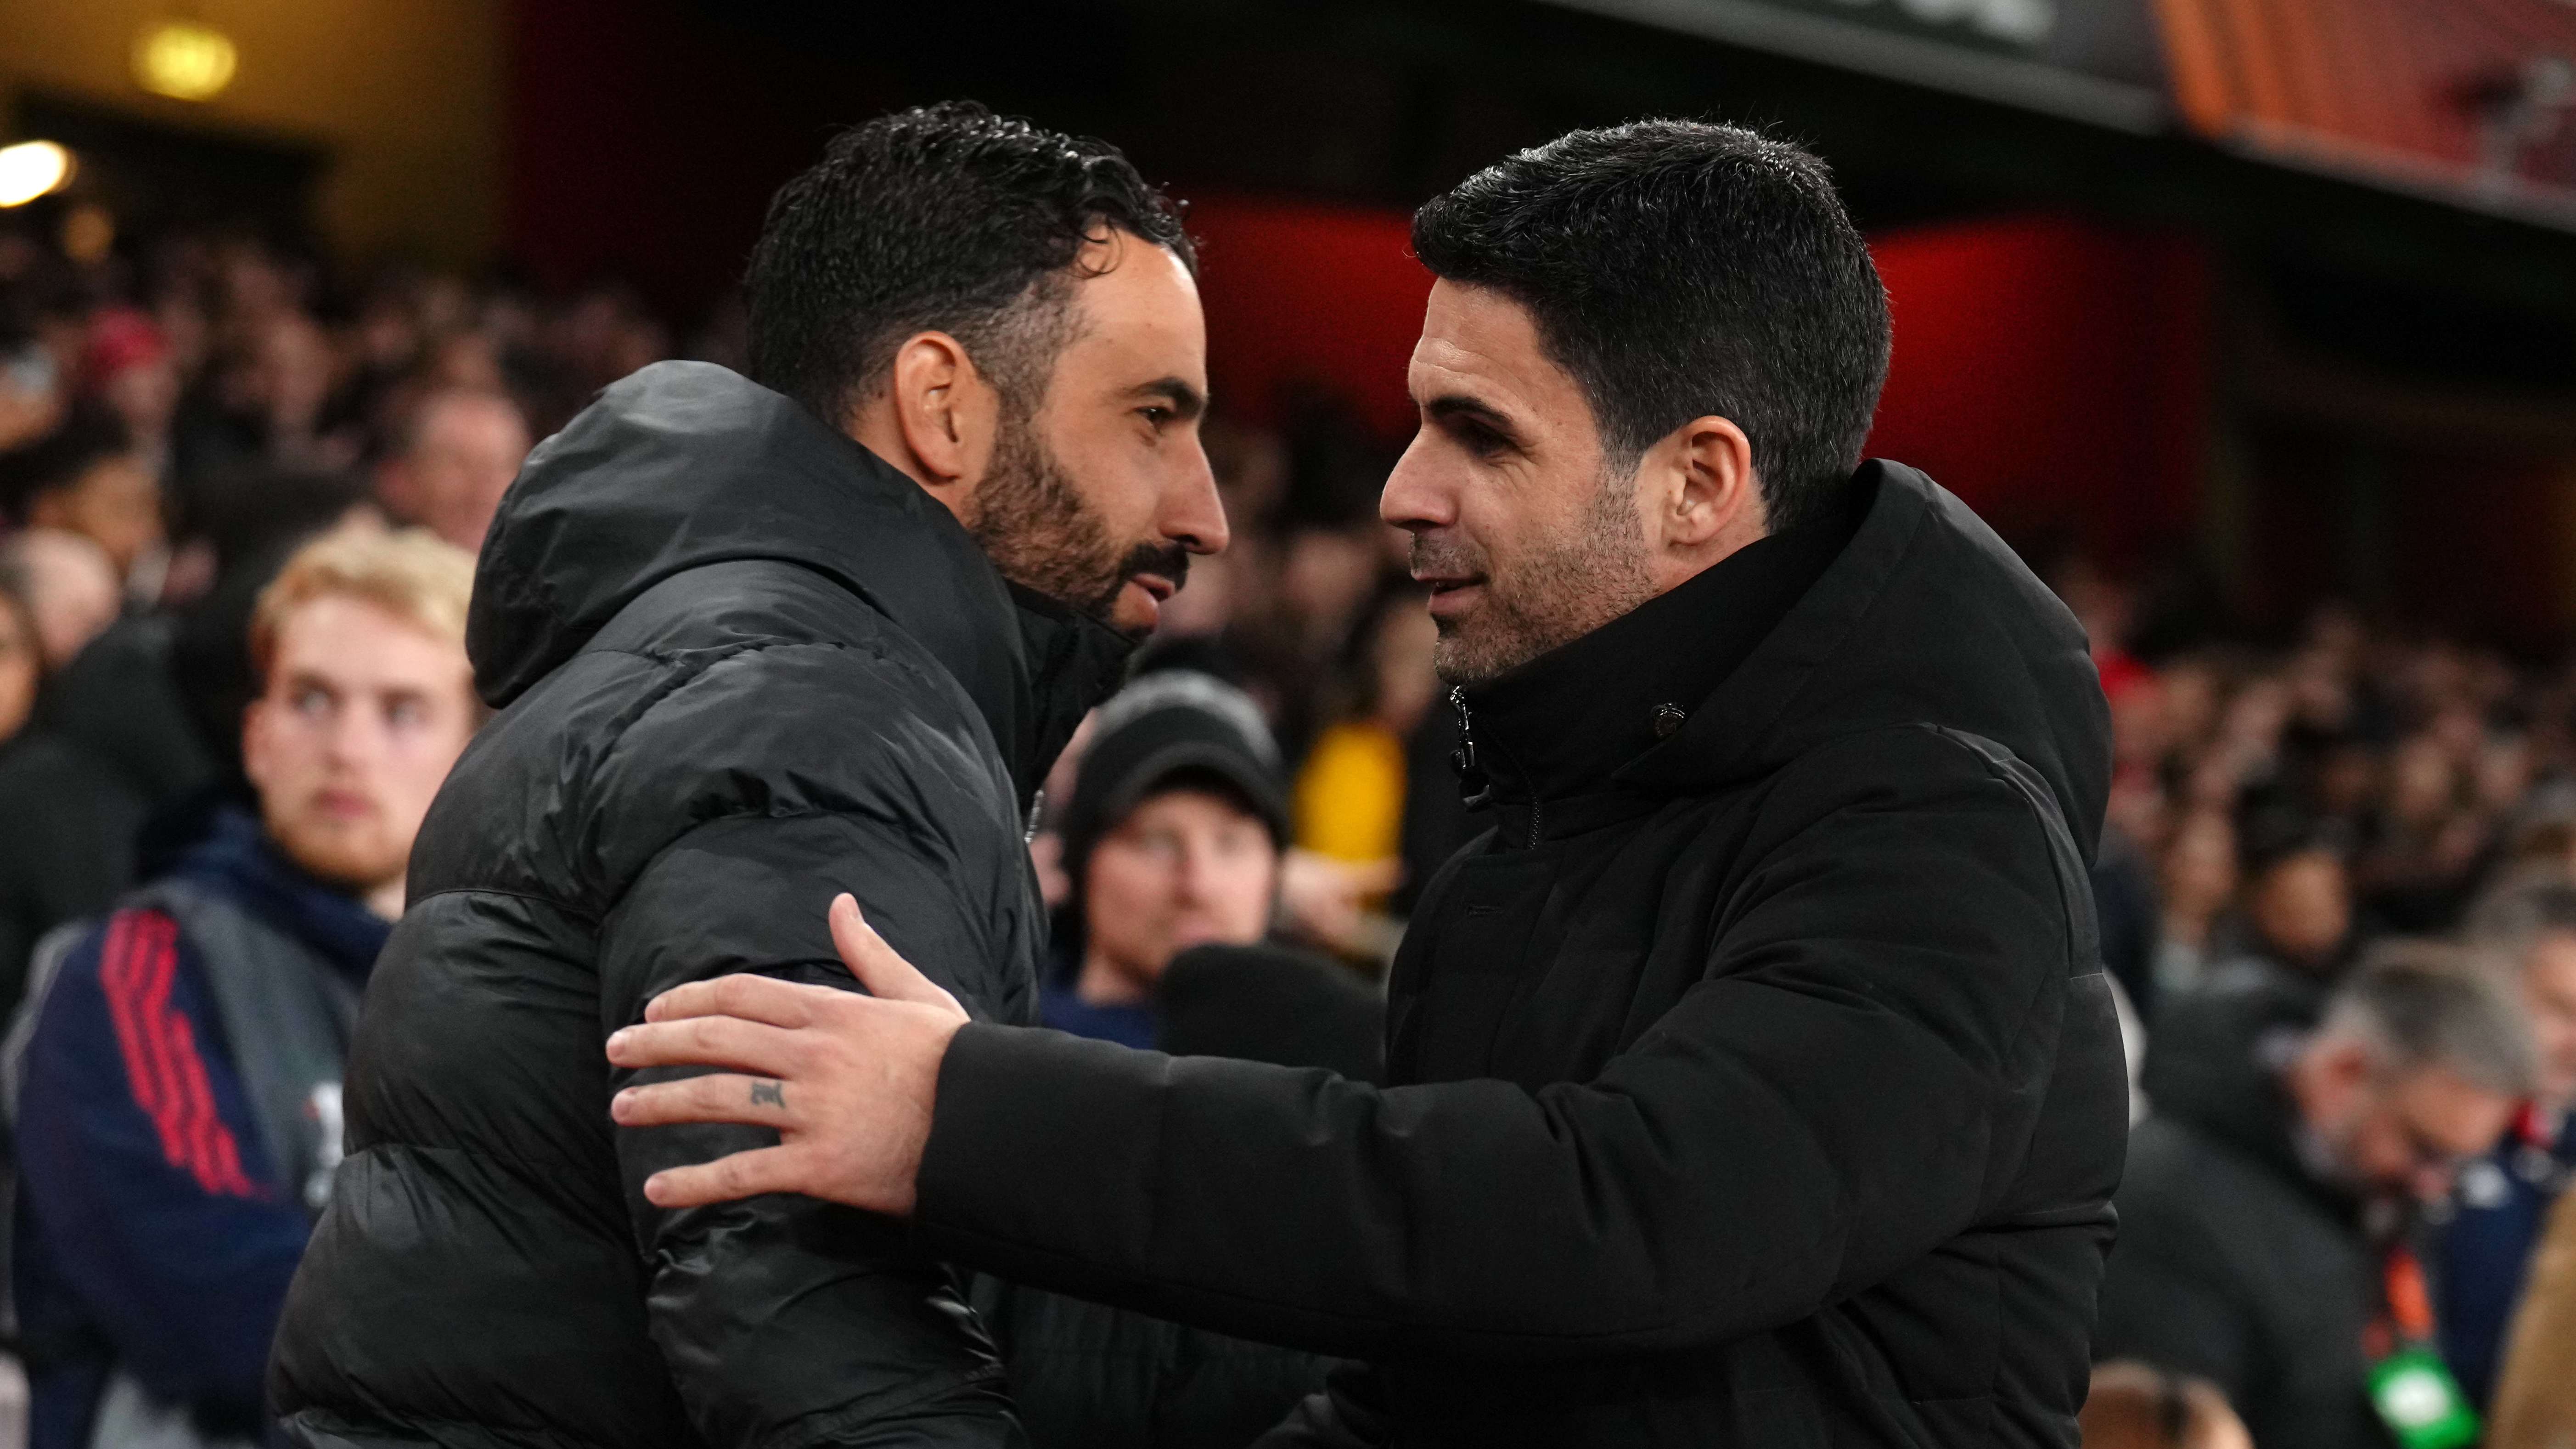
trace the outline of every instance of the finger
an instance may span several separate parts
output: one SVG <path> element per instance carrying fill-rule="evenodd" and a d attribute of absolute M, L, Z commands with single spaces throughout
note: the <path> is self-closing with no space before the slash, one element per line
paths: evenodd
<path fill-rule="evenodd" d="M 692 1017 L 727 1016 L 792 1028 L 810 1024 L 817 999 L 829 1001 L 833 988 L 787 982 L 757 975 L 735 974 L 709 980 L 685 983 L 657 996 L 646 1008 L 646 1021 L 660 1022 Z"/>
<path fill-rule="evenodd" d="M 700 1066 L 727 1068 L 769 1078 L 790 1076 L 801 1060 L 796 1038 L 789 1030 L 726 1016 L 708 1016 L 630 1026 L 612 1034 L 607 1043 L 608 1060 L 619 1067 Z"/>
<path fill-rule="evenodd" d="M 692 1078 L 628 1087 L 611 1098 L 611 1116 L 622 1127 L 643 1127 L 687 1123 L 729 1123 L 787 1129 L 791 1124 L 788 1102 L 789 1086 L 784 1080 L 732 1074 L 710 1074 Z"/>
<path fill-rule="evenodd" d="M 801 1170 L 806 1150 L 795 1146 L 776 1146 L 735 1153 L 706 1164 L 668 1169 L 654 1174 L 645 1181 L 645 1195 L 654 1205 L 665 1208 L 690 1207 L 768 1193 L 798 1191 L 809 1174 Z"/>
<path fill-rule="evenodd" d="M 955 999 L 909 964 L 865 920 L 854 897 L 845 892 L 834 899 L 828 914 L 831 932 L 842 959 L 869 993 L 882 999 L 907 1000 L 955 1008 Z"/>

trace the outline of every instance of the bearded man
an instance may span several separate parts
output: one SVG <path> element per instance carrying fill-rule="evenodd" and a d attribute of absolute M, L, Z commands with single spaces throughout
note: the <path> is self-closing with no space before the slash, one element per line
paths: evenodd
<path fill-rule="evenodd" d="M 1000 1367 L 947 1269 L 887 1219 L 803 1198 L 666 1211 L 640 1194 L 650 1172 L 766 1139 L 757 1128 L 642 1133 L 613 1127 L 601 1041 L 671 985 L 729 970 L 849 987 L 822 918 L 834 891 L 856 892 L 878 923 L 980 1015 L 1031 1020 L 1044 921 L 1021 825 L 1046 768 L 1198 554 L 1222 547 L 1227 531 L 1199 435 L 1205 343 L 1189 248 L 1173 210 L 1113 149 L 953 104 L 891 116 L 846 134 L 775 199 L 747 278 L 753 379 L 708 364 L 660 363 L 627 378 L 536 452 L 504 501 L 482 555 L 468 636 L 479 692 L 498 712 L 434 804 L 411 865 L 409 906 L 369 990 L 347 1081 L 347 1160 L 290 1296 L 272 1370 L 272 1398 L 300 1444 L 641 1445 L 1014 1444 Z"/>
<path fill-rule="evenodd" d="M 662 1174 L 645 1192 L 666 1207 L 795 1190 L 899 1216 L 950 1258 L 1036 1286 L 1362 1362 L 1272 1437 L 1279 1446 L 2073 1446 L 2126 1122 L 2121 1048 L 2096 948 L 2086 862 L 2103 821 L 2108 713 L 2077 623 L 1959 501 L 1902 465 L 1858 461 L 1888 359 L 1889 310 L 1868 253 L 1813 156 L 1726 126 L 1661 122 L 1573 134 L 1475 175 L 1416 214 L 1414 250 L 1438 277 L 1409 375 L 1422 429 L 1385 487 L 1382 516 L 1411 531 L 1467 737 L 1460 764 L 1496 827 L 1429 881 L 1392 971 L 1386 1088 L 1271 1065 L 1177 1058 L 967 1019 L 848 903 L 834 906 L 846 954 L 875 998 L 741 976 L 679 987 L 609 1046 L 626 1068 L 693 1062 L 731 1070 L 621 1092 L 621 1123 L 749 1122 L 780 1131 L 780 1145 Z"/>

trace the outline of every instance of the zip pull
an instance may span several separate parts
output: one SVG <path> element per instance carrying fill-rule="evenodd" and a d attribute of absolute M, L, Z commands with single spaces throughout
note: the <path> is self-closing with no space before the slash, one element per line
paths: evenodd
<path fill-rule="evenodd" d="M 1482 809 L 1491 803 L 1492 787 L 1490 776 L 1480 765 L 1472 727 L 1472 719 L 1462 686 L 1453 686 L 1449 692 L 1449 701 L 1456 715 L 1460 743 L 1450 752 L 1450 762 L 1459 779 L 1463 801 L 1470 810 Z"/>

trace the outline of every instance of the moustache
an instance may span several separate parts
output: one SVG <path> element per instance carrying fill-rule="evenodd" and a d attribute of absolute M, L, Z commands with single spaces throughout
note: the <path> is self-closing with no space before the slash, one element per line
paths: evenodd
<path fill-rule="evenodd" d="M 1427 575 L 1455 578 L 1481 577 L 1487 572 L 1486 561 L 1480 551 L 1459 540 L 1417 532 L 1411 537 L 1408 560 L 1409 571 L 1417 578 Z"/>
<path fill-rule="evenodd" d="M 1121 563 L 1118 574 L 1121 583 L 1143 574 L 1155 574 L 1169 581 L 1176 592 L 1185 585 L 1191 557 L 1185 547 L 1174 542 L 1141 543 L 1130 550 Z"/>

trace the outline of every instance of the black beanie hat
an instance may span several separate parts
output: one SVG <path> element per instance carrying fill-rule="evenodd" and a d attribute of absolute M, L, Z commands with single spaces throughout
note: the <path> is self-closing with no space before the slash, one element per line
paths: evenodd
<path fill-rule="evenodd" d="M 1088 855 L 1101 837 L 1176 775 L 1204 774 L 1225 784 L 1265 823 L 1275 844 L 1285 849 L 1289 834 L 1289 813 L 1278 748 L 1257 706 L 1245 693 L 1211 675 L 1191 670 L 1164 670 L 1141 676 L 1101 707 L 1061 824 L 1065 864 L 1079 894 Z"/>

